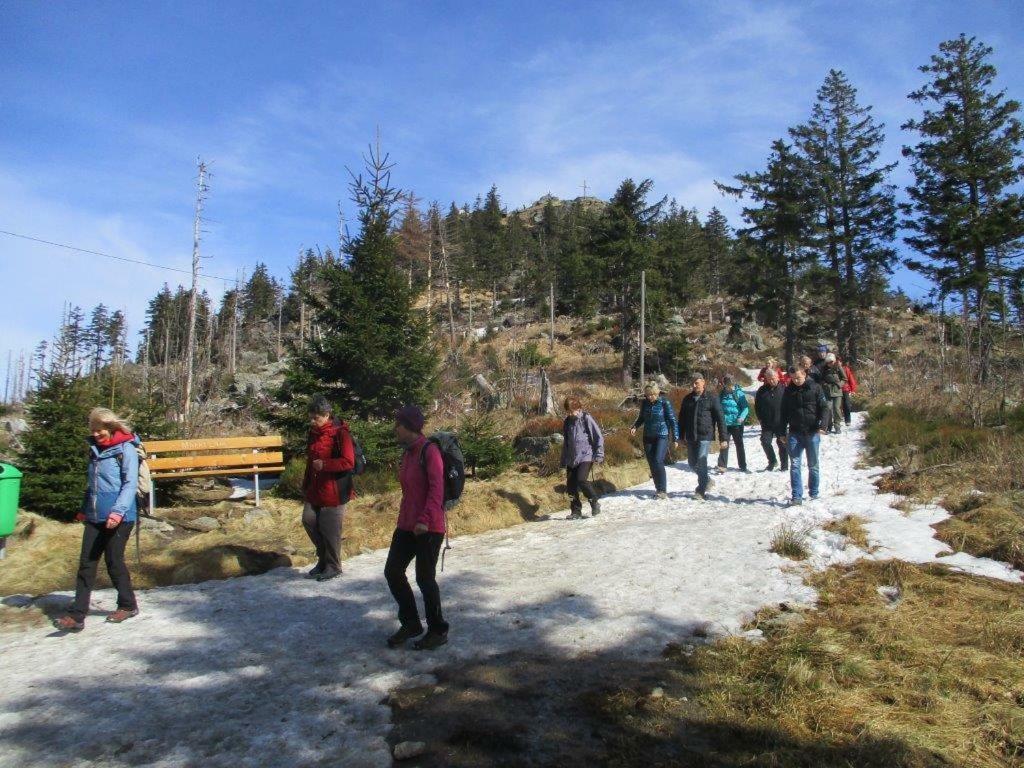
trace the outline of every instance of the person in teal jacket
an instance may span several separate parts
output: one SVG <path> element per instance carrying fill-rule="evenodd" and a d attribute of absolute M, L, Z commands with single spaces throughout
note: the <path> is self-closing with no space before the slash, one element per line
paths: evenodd
<path fill-rule="evenodd" d="M 743 441 L 744 425 L 749 415 L 749 406 L 746 394 L 740 386 L 734 383 L 732 375 L 727 374 L 722 377 L 722 385 L 719 395 L 728 435 L 722 437 L 724 447 L 719 453 L 716 471 L 720 474 L 725 472 L 727 466 L 729 454 L 729 437 L 735 443 L 739 469 L 744 472 L 748 472 Z"/>
<path fill-rule="evenodd" d="M 667 398 L 662 395 L 657 384 L 651 383 L 644 388 L 645 397 L 641 404 L 641 408 L 631 430 L 631 435 L 635 435 L 637 428 L 643 425 L 645 454 L 655 486 L 655 498 L 660 499 L 667 498 L 667 475 L 665 465 L 669 444 L 677 445 L 679 438 L 679 426 L 673 407 Z"/>
<path fill-rule="evenodd" d="M 67 615 L 55 620 L 54 624 L 59 629 L 72 632 L 82 631 L 87 614 L 100 558 L 105 560 L 108 573 L 118 595 L 117 610 L 108 615 L 107 622 L 119 623 L 138 614 L 138 607 L 125 559 L 125 550 L 137 518 L 137 495 L 139 467 L 139 439 L 125 422 L 108 409 L 95 407 L 89 414 L 90 438 L 86 489 L 81 508 L 75 519 L 85 524 L 76 585 L 75 601 Z"/>

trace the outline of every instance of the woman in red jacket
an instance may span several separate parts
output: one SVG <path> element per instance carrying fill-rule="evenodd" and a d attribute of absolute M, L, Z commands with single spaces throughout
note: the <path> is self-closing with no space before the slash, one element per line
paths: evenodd
<path fill-rule="evenodd" d="M 842 387 L 842 410 L 845 422 L 848 427 L 851 423 L 852 415 L 851 396 L 856 393 L 858 386 L 857 381 L 852 370 L 848 364 L 842 363 L 846 379 Z"/>
<path fill-rule="evenodd" d="M 312 397 L 309 407 L 310 428 L 307 444 L 307 461 L 303 484 L 304 506 L 302 516 L 302 523 L 316 549 L 317 563 L 307 576 L 323 582 L 341 575 L 341 539 L 343 520 L 346 505 L 353 495 L 352 471 L 355 466 L 355 450 L 348 426 L 345 422 L 333 419 L 331 405 L 323 395 Z"/>

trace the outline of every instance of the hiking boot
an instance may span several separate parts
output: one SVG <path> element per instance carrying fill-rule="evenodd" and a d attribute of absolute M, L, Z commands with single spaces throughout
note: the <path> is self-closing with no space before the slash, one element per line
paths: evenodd
<path fill-rule="evenodd" d="M 576 520 L 583 519 L 582 511 L 573 510 L 570 514 L 567 519 L 572 520 Z"/>
<path fill-rule="evenodd" d="M 84 620 L 79 620 L 69 615 L 67 615 L 54 620 L 53 621 L 54 627 L 61 631 L 70 632 L 81 632 L 84 628 Z"/>
<path fill-rule="evenodd" d="M 591 510 L 591 516 L 593 517 L 598 515 L 601 510 L 599 501 L 596 499 L 590 502 Z"/>
<path fill-rule="evenodd" d="M 699 488 L 695 490 L 695 496 L 701 500 L 706 500 L 706 492 L 701 490 Z"/>
<path fill-rule="evenodd" d="M 448 640 L 448 635 L 447 631 L 443 632 L 428 631 L 424 636 L 413 643 L 413 648 L 418 651 L 429 650 L 433 650 L 446 644 Z"/>
<path fill-rule="evenodd" d="M 323 572 L 316 576 L 316 582 L 322 582 L 327 581 L 333 579 L 342 575 L 342 571 L 338 570 L 324 570 Z"/>
<path fill-rule="evenodd" d="M 323 564 L 318 562 L 316 566 L 315 566 L 306 573 L 306 578 L 312 579 L 318 577 L 324 570 Z"/>
<path fill-rule="evenodd" d="M 726 470 L 726 468 L 722 466 L 716 466 L 714 471 L 716 472 L 714 473 L 721 475 L 721 474 L 725 474 Z"/>
<path fill-rule="evenodd" d="M 126 608 L 119 608 L 107 616 L 106 621 L 107 623 L 118 624 L 136 616 L 139 614 L 138 608 L 134 608 L 130 609 Z"/>
<path fill-rule="evenodd" d="M 751 470 L 750 470 L 746 467 L 744 467 L 740 469 L 741 472 L 745 474 L 751 474 Z"/>
<path fill-rule="evenodd" d="M 770 462 L 772 463 L 769 463 L 765 470 L 766 472 L 770 472 L 775 470 L 777 466 L 775 462 Z"/>
<path fill-rule="evenodd" d="M 655 499 L 658 500 L 664 500 L 668 497 L 666 492 L 664 491 L 658 491 L 655 495 Z"/>
<path fill-rule="evenodd" d="M 411 627 L 402 626 L 393 634 L 387 638 L 386 642 L 389 648 L 397 648 L 401 646 L 408 640 L 417 637 L 423 633 L 423 629 L 421 625 Z"/>
<path fill-rule="evenodd" d="M 789 502 L 787 506 L 791 507 L 798 506 L 802 506 L 803 503 L 801 499 L 792 498 Z"/>

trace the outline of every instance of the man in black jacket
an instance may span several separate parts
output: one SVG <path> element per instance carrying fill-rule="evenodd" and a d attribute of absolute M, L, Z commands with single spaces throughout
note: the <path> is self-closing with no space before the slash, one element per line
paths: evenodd
<path fill-rule="evenodd" d="M 817 498 L 819 493 L 819 472 L 818 453 L 820 437 L 827 425 L 827 404 L 821 387 L 809 378 L 803 368 L 791 368 L 791 381 L 784 392 L 782 404 L 782 427 L 788 435 L 788 446 L 792 497 L 791 505 L 802 505 L 803 489 L 801 470 L 802 454 L 807 454 L 809 495 L 812 500 Z"/>
<path fill-rule="evenodd" d="M 780 468 L 783 472 L 788 469 L 788 453 L 785 441 L 786 430 L 782 420 L 782 405 L 785 388 L 780 382 L 777 370 L 770 368 L 765 371 L 764 376 L 765 381 L 755 394 L 755 410 L 761 429 L 760 441 L 768 461 L 767 471 L 773 471 L 777 465 L 775 446 L 777 442 Z"/>
<path fill-rule="evenodd" d="M 708 455 L 717 427 L 719 439 L 723 441 L 719 447 L 723 449 L 728 447 L 728 434 L 720 400 L 716 394 L 706 392 L 706 382 L 702 374 L 696 374 L 693 379 L 692 390 L 681 402 L 679 410 L 679 420 L 680 430 L 687 446 L 688 464 L 698 474 L 698 484 L 694 493 L 703 500 L 710 483 L 707 460 Z"/>

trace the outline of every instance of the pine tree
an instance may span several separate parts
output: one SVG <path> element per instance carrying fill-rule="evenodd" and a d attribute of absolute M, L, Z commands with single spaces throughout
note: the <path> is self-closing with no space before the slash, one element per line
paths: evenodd
<path fill-rule="evenodd" d="M 750 226 L 739 233 L 753 245 L 753 262 L 748 265 L 749 275 L 761 309 L 771 323 L 780 322 L 785 331 L 785 353 L 788 366 L 793 364 L 799 332 L 798 313 L 798 289 L 802 275 L 814 260 L 817 203 L 815 188 L 807 165 L 789 144 L 780 139 L 775 141 L 765 171 L 737 175 L 738 187 L 716 184 L 724 192 L 748 199 L 753 204 L 743 208 L 743 214 Z"/>
<path fill-rule="evenodd" d="M 323 298 L 311 293 L 306 296 L 315 309 L 322 335 L 314 339 L 296 355 L 286 376 L 283 394 L 293 400 L 293 415 L 305 405 L 301 400 L 315 392 L 324 392 L 344 413 L 366 418 L 387 418 L 403 403 L 424 403 L 433 388 L 437 360 L 429 341 L 426 318 L 414 310 L 407 280 L 397 266 L 396 239 L 391 229 L 401 191 L 390 187 L 391 163 L 378 151 L 370 150 L 365 175 L 354 176 L 350 188 L 359 213 L 360 232 L 345 243 L 347 262 L 324 266 L 320 273 L 326 290 Z"/>
<path fill-rule="evenodd" d="M 407 275 L 408 285 L 410 291 L 424 284 L 427 268 L 429 240 L 426 223 L 421 213 L 416 206 L 416 198 L 410 195 L 406 199 L 401 223 L 397 231 L 396 249 L 399 268 Z"/>
<path fill-rule="evenodd" d="M 107 307 L 101 303 L 94 308 L 91 314 L 89 324 L 85 332 L 85 343 L 89 349 L 89 364 L 88 369 L 90 374 L 96 374 L 106 362 L 106 354 L 109 344 L 109 337 L 108 333 L 110 318 Z"/>
<path fill-rule="evenodd" d="M 647 197 L 653 187 L 653 180 L 647 179 L 638 184 L 627 178 L 619 187 L 604 212 L 594 243 L 594 248 L 603 268 L 603 283 L 606 294 L 615 295 L 614 306 L 619 317 L 622 354 L 621 376 L 624 387 L 632 386 L 634 365 L 638 362 L 638 343 L 641 271 L 652 267 L 655 252 L 653 238 L 656 223 L 666 199 L 653 204 L 647 203 Z M 648 282 L 648 295 L 652 305 L 656 303 L 658 274 L 651 273 Z"/>
<path fill-rule="evenodd" d="M 730 272 L 732 244 L 727 218 L 715 206 L 708 214 L 703 229 L 707 258 L 706 266 L 707 284 L 707 292 L 713 296 L 721 296 L 726 289 Z"/>
<path fill-rule="evenodd" d="M 1005 98 L 1005 91 L 993 91 L 996 70 L 989 60 L 993 49 L 961 34 L 957 39 L 943 42 L 929 64 L 919 68 L 932 80 L 908 96 L 913 102 L 926 106 L 920 119 L 908 121 L 903 127 L 919 134 L 920 142 L 903 150 L 911 160 L 915 181 L 907 190 L 911 202 L 902 206 L 904 225 L 915 233 L 904 240 L 924 258 L 907 260 L 908 266 L 934 279 L 941 298 L 959 293 L 965 318 L 974 317 L 974 338 L 970 359 L 974 379 L 982 382 L 988 378 L 992 344 L 991 315 L 1000 303 L 994 286 L 1013 265 L 1011 258 L 996 260 L 1000 253 L 1017 254 L 1024 232 L 1024 203 L 1014 188 L 1024 179 L 1021 144 L 1024 133 L 1017 117 L 1019 102 Z"/>
<path fill-rule="evenodd" d="M 278 287 L 275 280 L 270 276 L 269 271 L 265 264 L 257 263 L 252 275 L 243 288 L 240 299 L 241 307 L 241 320 L 247 327 L 266 321 L 277 315 Z"/>
<path fill-rule="evenodd" d="M 24 473 L 22 492 L 24 506 L 44 515 L 64 520 L 71 520 L 81 509 L 86 481 L 86 467 L 87 453 L 85 439 L 88 434 L 88 414 L 97 396 L 89 379 L 75 377 L 61 371 L 51 372 L 43 371 L 39 374 L 39 387 L 31 396 L 28 407 L 29 429 L 23 437 L 24 450 L 21 467 Z"/>
<path fill-rule="evenodd" d="M 884 137 L 884 125 L 874 122 L 870 107 L 858 104 L 856 90 L 841 71 L 831 70 L 817 93 L 817 100 L 808 123 L 790 131 L 811 170 L 818 196 L 821 233 L 833 297 L 828 304 L 834 311 L 833 325 L 841 356 L 855 362 L 859 356 L 861 328 L 860 315 L 872 302 L 871 288 L 876 284 L 874 277 L 890 274 L 896 255 L 892 245 L 896 226 L 894 190 L 885 180 L 896 164 L 879 165 L 878 158 Z"/>

